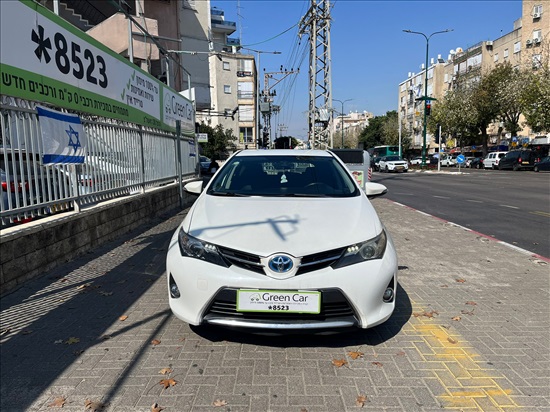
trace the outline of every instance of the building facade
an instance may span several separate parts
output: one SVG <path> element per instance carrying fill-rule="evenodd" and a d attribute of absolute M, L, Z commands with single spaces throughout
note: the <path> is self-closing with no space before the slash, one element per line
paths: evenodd
<path fill-rule="evenodd" d="M 544 64 L 548 64 L 550 44 L 550 5 L 542 0 L 522 0 L 522 16 L 514 22 L 512 31 L 494 40 L 482 41 L 466 49 L 458 48 L 449 52 L 448 57 L 444 60 L 440 54 L 436 60 L 432 58 L 427 71 L 427 97 L 438 99 L 443 97 L 448 90 L 452 90 L 459 81 L 474 81 L 479 79 L 483 73 L 502 63 L 508 62 L 515 68 L 528 68 L 536 71 Z M 424 96 L 424 82 L 426 74 L 426 69 L 423 64 L 419 73 L 409 73 L 406 79 L 399 84 L 398 99 L 398 111 L 403 129 L 403 134 L 410 137 L 415 150 L 420 151 L 423 145 L 423 132 L 424 104 L 423 100 L 415 100 Z M 525 124 L 517 139 L 504 129 L 502 123 L 496 122 L 488 126 L 489 145 L 506 145 L 520 141 L 526 142 L 535 138 L 536 134 Z M 426 137 L 426 147 L 428 155 L 438 151 L 439 144 L 435 141 L 434 136 L 428 133 Z M 446 143 L 451 147 L 458 145 L 458 141 L 452 139 Z M 520 125 L 525 120 L 521 116 Z"/>

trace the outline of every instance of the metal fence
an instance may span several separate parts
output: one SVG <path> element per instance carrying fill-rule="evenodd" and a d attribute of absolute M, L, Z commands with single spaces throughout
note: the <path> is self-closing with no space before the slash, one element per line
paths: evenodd
<path fill-rule="evenodd" d="M 45 165 L 41 164 L 42 144 L 39 121 L 36 109 L 38 103 L 0 95 L 0 161 L 1 189 L 0 214 L 2 227 L 63 211 L 74 210 L 79 211 L 81 207 L 109 199 L 141 193 L 151 188 L 172 183 L 195 174 L 197 161 L 194 138 L 184 137 L 177 134 L 111 119 L 79 114 L 88 139 L 87 155 L 83 165 Z"/>

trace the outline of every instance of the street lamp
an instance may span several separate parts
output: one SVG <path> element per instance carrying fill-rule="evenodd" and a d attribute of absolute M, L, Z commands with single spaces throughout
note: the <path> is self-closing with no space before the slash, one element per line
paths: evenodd
<path fill-rule="evenodd" d="M 257 99 L 256 108 L 257 124 L 256 143 L 259 144 L 260 134 L 260 77 L 260 60 L 261 54 L 281 54 L 281 51 L 265 51 L 257 50 L 249 48 L 242 48 L 257 53 L 258 61 L 258 65 L 256 69 L 256 77 L 257 89 L 256 87 Z M 256 146 L 259 147 L 259 145 Z"/>
<path fill-rule="evenodd" d="M 341 125 L 342 143 L 342 148 L 344 148 L 344 104 L 345 102 L 353 100 L 354 99 L 348 99 L 343 101 L 336 99 L 331 99 L 334 101 L 340 102 L 341 104 L 342 109 L 341 112 Z"/>
<path fill-rule="evenodd" d="M 409 30 L 403 30 L 404 32 L 414 34 L 422 35 L 426 40 L 425 74 L 424 91 L 424 95 L 422 99 L 424 102 L 423 141 L 422 150 L 422 168 L 425 168 L 426 164 L 426 145 L 427 123 L 427 103 L 428 99 L 427 94 L 428 68 L 429 39 L 433 36 L 437 34 L 453 31 L 453 29 L 446 29 L 446 30 L 434 32 L 428 36 L 422 32 L 418 32 Z"/>

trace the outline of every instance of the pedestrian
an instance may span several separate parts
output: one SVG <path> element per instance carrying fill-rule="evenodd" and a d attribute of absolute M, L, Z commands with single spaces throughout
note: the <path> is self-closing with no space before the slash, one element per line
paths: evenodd
<path fill-rule="evenodd" d="M 216 158 L 212 158 L 211 162 L 209 165 L 208 170 L 208 174 L 212 175 L 218 170 L 219 166 L 219 165 L 215 159 Z"/>

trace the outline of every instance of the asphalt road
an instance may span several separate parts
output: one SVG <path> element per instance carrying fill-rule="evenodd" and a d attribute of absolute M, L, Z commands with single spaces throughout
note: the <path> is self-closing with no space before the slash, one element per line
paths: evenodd
<path fill-rule="evenodd" d="M 434 171 L 401 173 L 397 174 L 375 173 L 371 180 L 388 186 L 388 193 L 386 197 L 392 200 L 500 240 L 545 257 L 550 257 L 550 174 L 527 171 L 516 172 L 510 171 L 462 169 L 460 174 L 457 168 L 443 168 L 441 172 Z"/>

